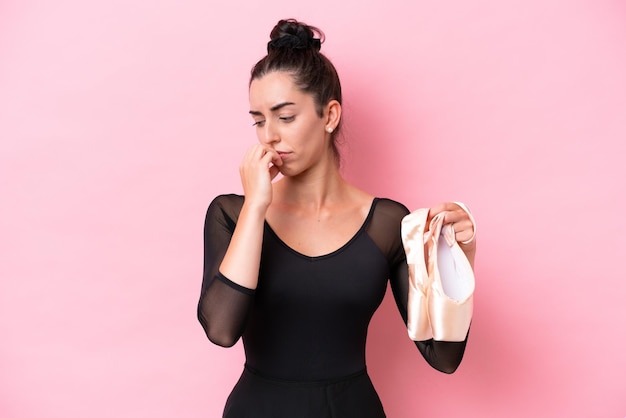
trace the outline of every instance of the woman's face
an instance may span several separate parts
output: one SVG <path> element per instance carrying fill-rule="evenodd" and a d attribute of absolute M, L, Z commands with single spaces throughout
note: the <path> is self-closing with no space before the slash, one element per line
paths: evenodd
<path fill-rule="evenodd" d="M 314 100 L 310 94 L 301 92 L 295 85 L 290 74 L 283 72 L 273 72 L 252 81 L 249 92 L 250 112 L 253 118 L 258 140 L 263 144 L 277 151 L 284 164 L 279 168 L 283 175 L 291 176 L 299 174 L 316 166 L 326 158 L 332 158 L 332 152 L 329 146 L 330 136 L 326 132 L 325 116 L 320 118 L 316 111 Z"/>

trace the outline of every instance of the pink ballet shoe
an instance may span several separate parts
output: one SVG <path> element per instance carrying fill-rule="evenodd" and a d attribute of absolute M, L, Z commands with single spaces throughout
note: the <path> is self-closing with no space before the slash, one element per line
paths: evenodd
<path fill-rule="evenodd" d="M 419 209 L 405 217 L 402 222 L 402 238 L 405 250 L 409 272 L 408 311 L 407 325 L 409 337 L 416 342 L 431 339 L 439 341 L 463 341 L 467 336 L 473 313 L 473 294 L 475 286 L 475 279 L 471 265 L 456 241 L 452 225 L 443 225 L 444 213 L 437 214 L 431 221 L 428 233 L 424 232 L 429 209 Z M 465 205 L 455 201 L 469 214 L 475 228 L 474 220 Z M 470 243 L 473 237 L 464 243 Z"/>

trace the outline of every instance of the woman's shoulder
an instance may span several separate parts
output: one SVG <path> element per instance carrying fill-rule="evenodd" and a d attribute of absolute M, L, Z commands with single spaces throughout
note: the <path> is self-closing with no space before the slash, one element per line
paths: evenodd
<path fill-rule="evenodd" d="M 401 221 L 403 217 L 407 215 L 409 211 L 405 205 L 395 200 L 384 197 L 378 197 L 354 186 L 350 185 L 351 190 L 353 199 L 363 202 L 362 204 L 368 203 L 366 204 L 369 209 L 369 218 L 383 220 L 394 223 Z"/>
<path fill-rule="evenodd" d="M 400 219 L 400 220 L 410 212 L 407 207 L 403 204 L 395 200 L 389 198 L 379 197 L 375 198 L 376 205 L 374 209 L 375 214 L 395 219 Z"/>
<path fill-rule="evenodd" d="M 244 202 L 244 196 L 235 194 L 223 194 L 215 197 L 209 205 L 206 217 L 208 219 L 212 218 L 229 219 L 236 222 Z"/>
<path fill-rule="evenodd" d="M 404 252 L 401 237 L 401 226 L 402 220 L 409 212 L 405 205 L 395 200 L 387 198 L 376 197 L 374 201 L 374 206 L 366 229 L 369 236 L 374 242 L 385 256 L 390 265 L 396 265 L 398 261 L 402 259 Z"/>
<path fill-rule="evenodd" d="M 236 205 L 243 206 L 244 196 L 242 195 L 234 194 L 222 194 L 217 196 L 212 200 L 211 205 L 229 206 Z"/>

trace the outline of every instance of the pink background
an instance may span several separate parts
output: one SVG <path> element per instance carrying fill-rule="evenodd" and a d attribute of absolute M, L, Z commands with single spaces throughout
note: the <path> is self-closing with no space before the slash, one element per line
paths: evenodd
<path fill-rule="evenodd" d="M 404 1 L 239 2 L 157 1 L 6 0 L 0 3 L 0 415 L 4 418 L 89 417 L 217 417 L 243 366 L 242 348 L 223 349 L 209 344 L 194 316 L 202 269 L 202 228 L 206 207 L 215 194 L 241 191 L 237 169 L 242 153 L 256 140 L 248 114 L 247 84 L 250 67 L 263 53 L 270 29 L 280 17 L 294 17 L 323 28 L 329 38 L 323 49 L 340 71 L 345 91 L 345 175 L 375 195 L 398 199 L 413 210 L 445 200 L 464 200 L 473 210 L 480 225 L 475 318 L 466 356 L 457 373 L 448 377 L 429 368 L 411 343 L 389 296 L 373 319 L 368 346 L 369 369 L 390 418 L 438 417 L 624 417 L 626 413 L 626 311 L 625 258 L 626 4 L 619 0 Z"/>

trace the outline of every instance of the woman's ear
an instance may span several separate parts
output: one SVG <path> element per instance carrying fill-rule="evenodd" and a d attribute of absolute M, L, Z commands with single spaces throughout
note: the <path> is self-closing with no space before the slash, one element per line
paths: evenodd
<path fill-rule="evenodd" d="M 341 104 L 336 100 L 331 100 L 326 106 L 325 118 L 326 118 L 325 124 L 325 128 L 327 132 L 331 133 L 339 124 L 342 112 Z"/>

